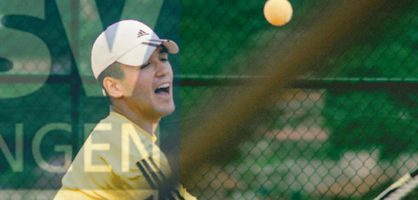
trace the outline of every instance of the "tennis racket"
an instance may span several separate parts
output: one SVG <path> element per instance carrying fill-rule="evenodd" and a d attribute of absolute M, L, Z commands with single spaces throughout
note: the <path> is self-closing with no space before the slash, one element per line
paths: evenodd
<path fill-rule="evenodd" d="M 401 199 L 407 195 L 409 193 L 415 188 L 417 187 L 418 183 L 418 168 L 411 173 L 406 174 L 399 179 L 376 197 L 374 200 L 396 200 Z"/>

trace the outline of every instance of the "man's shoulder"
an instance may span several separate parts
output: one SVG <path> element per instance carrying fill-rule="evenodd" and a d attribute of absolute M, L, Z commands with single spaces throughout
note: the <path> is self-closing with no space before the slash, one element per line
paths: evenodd
<path fill-rule="evenodd" d="M 100 156 L 104 158 L 113 157 L 120 159 L 124 152 L 132 159 L 140 159 L 149 157 L 156 153 L 161 153 L 159 147 L 155 143 L 155 138 L 122 116 L 118 116 L 118 114 L 111 114 L 97 123 L 86 140 L 83 146 L 88 149 L 94 148 L 92 149 L 102 148 L 102 151 L 95 151 L 96 155 Z"/>
<path fill-rule="evenodd" d="M 136 145 L 145 145 L 143 146 L 155 145 L 154 141 L 156 138 L 148 133 L 137 127 L 138 126 L 129 121 L 120 119 L 113 117 L 108 116 L 97 123 L 92 127 L 94 127 L 88 136 L 97 141 L 106 141 L 112 144 L 115 143 L 123 143 L 128 141 L 131 142 L 136 142 Z"/>

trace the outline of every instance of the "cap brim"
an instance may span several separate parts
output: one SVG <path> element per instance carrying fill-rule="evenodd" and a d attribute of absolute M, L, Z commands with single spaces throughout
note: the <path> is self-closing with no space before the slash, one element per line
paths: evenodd
<path fill-rule="evenodd" d="M 179 48 L 177 44 L 173 41 L 172 40 L 156 39 L 150 39 L 150 40 L 143 42 L 117 59 L 116 61 L 121 63 L 124 64 L 132 66 L 140 66 L 144 64 L 148 61 L 152 54 L 158 46 L 162 45 L 167 48 L 169 54 L 176 54 L 179 52 Z"/>
<path fill-rule="evenodd" d="M 177 54 L 179 52 L 179 48 L 177 44 L 174 41 L 166 39 L 150 39 L 148 44 L 157 45 L 157 46 L 161 45 L 165 46 L 170 54 Z"/>

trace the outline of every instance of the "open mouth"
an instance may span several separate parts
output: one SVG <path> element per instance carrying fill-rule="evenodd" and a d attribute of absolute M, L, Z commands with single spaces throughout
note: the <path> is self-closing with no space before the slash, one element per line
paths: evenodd
<path fill-rule="evenodd" d="M 170 90 L 170 84 L 168 83 L 164 83 L 154 90 L 155 94 L 169 94 Z"/>

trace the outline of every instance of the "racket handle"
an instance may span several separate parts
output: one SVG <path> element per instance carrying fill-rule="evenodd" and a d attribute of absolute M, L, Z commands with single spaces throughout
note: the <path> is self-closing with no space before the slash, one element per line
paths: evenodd
<path fill-rule="evenodd" d="M 385 200 L 396 199 L 400 199 L 406 195 L 414 189 L 418 184 L 418 169 L 416 169 L 410 174 L 406 174 L 399 179 L 376 197 L 374 200 Z"/>
<path fill-rule="evenodd" d="M 411 177 L 409 173 L 403 176 L 381 193 L 373 200 L 380 200 L 387 199 L 387 197 L 398 189 L 403 185 L 410 180 L 411 180 Z"/>

